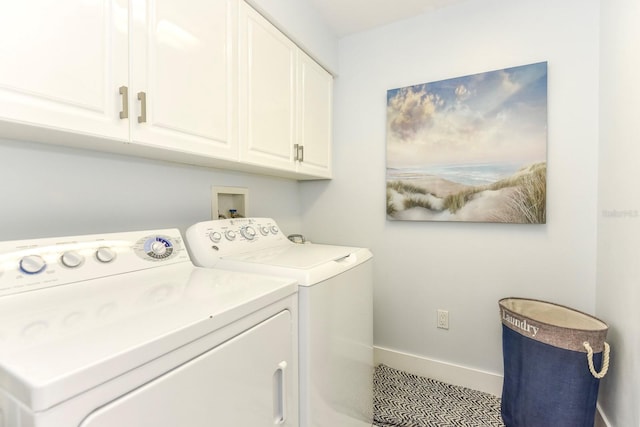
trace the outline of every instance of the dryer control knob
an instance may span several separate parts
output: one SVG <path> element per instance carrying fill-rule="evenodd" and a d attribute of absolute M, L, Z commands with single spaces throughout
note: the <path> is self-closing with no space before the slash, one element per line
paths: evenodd
<path fill-rule="evenodd" d="M 42 272 L 46 267 L 46 262 L 41 256 L 37 255 L 29 255 L 24 257 L 20 261 L 19 266 L 21 271 L 28 274 L 36 274 Z"/>
<path fill-rule="evenodd" d="M 168 249 L 164 242 L 158 241 L 154 241 L 151 245 L 151 252 L 156 255 L 160 257 L 164 255 L 167 251 Z"/>
<path fill-rule="evenodd" d="M 228 230 L 224 232 L 226 239 L 230 241 L 235 240 L 236 236 L 236 233 L 232 230 Z"/>
<path fill-rule="evenodd" d="M 266 226 L 260 226 L 259 228 L 260 232 L 263 236 L 267 236 L 269 233 L 269 228 Z"/>
<path fill-rule="evenodd" d="M 77 252 L 73 251 L 69 251 L 62 254 L 60 259 L 62 264 L 67 267 L 71 268 L 75 268 L 80 266 L 84 261 L 84 257 Z"/>
<path fill-rule="evenodd" d="M 278 229 L 275 225 L 272 225 L 270 228 L 271 233 L 273 234 L 277 234 L 279 230 Z"/>
<path fill-rule="evenodd" d="M 99 248 L 98 248 L 95 254 L 97 260 L 103 263 L 109 263 L 113 261 L 116 257 L 116 254 L 111 248 L 107 247 L 101 247 Z"/>
<path fill-rule="evenodd" d="M 212 242 L 216 243 L 220 242 L 221 238 L 222 238 L 221 233 L 217 232 L 211 232 L 210 234 L 209 232 L 209 237 Z"/>

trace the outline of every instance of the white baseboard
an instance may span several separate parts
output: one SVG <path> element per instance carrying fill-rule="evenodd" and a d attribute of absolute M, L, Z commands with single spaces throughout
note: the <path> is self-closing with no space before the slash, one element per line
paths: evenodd
<path fill-rule="evenodd" d="M 465 387 L 489 393 L 497 396 L 501 396 L 503 376 L 462 366 L 440 361 L 381 347 L 374 347 L 374 361 L 376 365 L 382 363 L 393 368 L 401 370 L 418 375 L 431 378 L 451 384 Z"/>
<path fill-rule="evenodd" d="M 445 382 L 451 384 L 469 388 L 500 396 L 502 391 L 503 375 L 492 373 L 419 356 L 381 347 L 374 347 L 374 364 L 377 365 L 381 363 L 396 369 Z M 594 427 L 612 427 L 598 404 Z"/>
<path fill-rule="evenodd" d="M 600 405 L 597 405 L 596 416 L 595 420 L 594 427 L 612 427 L 612 426 L 607 418 L 600 408 Z"/>

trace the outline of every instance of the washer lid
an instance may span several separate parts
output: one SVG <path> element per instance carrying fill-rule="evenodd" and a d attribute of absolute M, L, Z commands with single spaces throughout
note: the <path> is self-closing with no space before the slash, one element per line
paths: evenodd
<path fill-rule="evenodd" d="M 353 252 L 357 250 L 357 248 L 316 244 L 295 244 L 283 246 L 263 249 L 257 251 L 234 255 L 225 256 L 223 259 L 244 262 L 297 269 L 311 269 L 320 265 L 326 263 L 344 258 L 348 256 Z"/>
<path fill-rule="evenodd" d="M 36 291 L 0 297 L 0 386 L 34 411 L 41 411 L 144 364 L 297 291 L 296 283 L 291 280 L 209 269 L 203 269 L 183 264 L 125 274 Z"/>
<path fill-rule="evenodd" d="M 369 250 L 361 248 L 316 244 L 294 244 L 277 247 L 268 248 L 240 254 L 223 256 L 220 263 L 216 264 L 219 268 L 231 268 L 238 271 L 245 271 L 264 274 L 295 278 L 299 285 L 306 286 L 313 285 L 350 269 L 372 257 Z"/>

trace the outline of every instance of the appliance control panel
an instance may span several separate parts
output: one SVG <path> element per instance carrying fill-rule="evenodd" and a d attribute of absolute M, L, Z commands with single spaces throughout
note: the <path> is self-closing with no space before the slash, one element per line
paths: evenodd
<path fill-rule="evenodd" d="M 183 262 L 191 262 L 178 229 L 158 230 L 88 235 L 0 242 L 0 296 L 46 288 L 166 265 Z"/>
<path fill-rule="evenodd" d="M 273 219 L 267 218 L 232 218 L 234 219 L 213 220 L 197 223 L 188 228 L 186 232 L 186 238 L 192 258 L 196 264 L 208 267 L 213 267 L 218 259 L 224 256 L 240 254 L 247 252 L 289 245 L 294 245 L 284 234 Z"/>

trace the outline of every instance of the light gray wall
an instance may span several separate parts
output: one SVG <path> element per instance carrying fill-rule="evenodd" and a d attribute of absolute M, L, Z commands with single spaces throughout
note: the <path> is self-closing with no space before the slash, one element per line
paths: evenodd
<path fill-rule="evenodd" d="M 26 142 L 0 139 L 0 192 L 3 200 L 0 212 L 0 241 L 6 240 L 178 227 L 183 231 L 195 222 L 211 219 L 211 185 L 248 187 L 249 191 L 249 215 L 275 217 L 286 233 L 300 232 L 301 223 L 298 185 L 296 181 L 170 163 Z"/>
<path fill-rule="evenodd" d="M 600 137 L 597 290 L 596 298 L 598 315 L 610 324 L 608 339 L 613 349 L 610 372 L 601 383 L 600 405 L 614 427 L 640 426 L 640 265 L 638 258 L 640 251 L 640 194 L 637 187 L 640 180 L 640 142 L 638 126 L 638 112 L 640 61 L 638 42 L 640 38 L 640 3 L 635 0 L 602 1 L 601 22 Z"/>
<path fill-rule="evenodd" d="M 464 3 L 340 40 L 340 75 L 336 81 L 334 169 L 336 178 L 329 182 L 302 183 L 303 225 L 312 240 L 371 247 L 375 257 L 375 345 L 494 373 L 502 373 L 501 333 L 497 302 L 500 297 L 519 296 L 550 300 L 593 313 L 595 308 L 598 138 L 598 48 L 599 4 L 598 0 L 536 1 L 490 0 Z M 549 106 L 548 171 L 548 224 L 544 225 L 391 222 L 385 219 L 385 133 L 386 93 L 388 89 L 536 62 L 548 60 Z M 437 308 L 450 310 L 450 331 L 435 329 Z"/>

